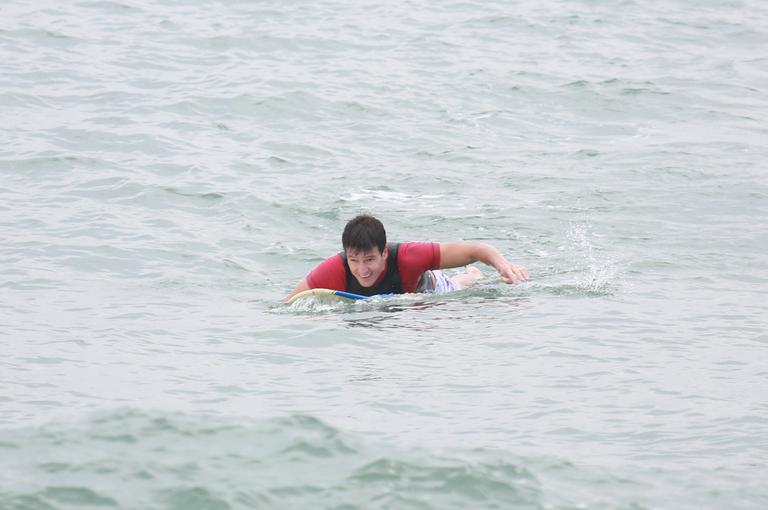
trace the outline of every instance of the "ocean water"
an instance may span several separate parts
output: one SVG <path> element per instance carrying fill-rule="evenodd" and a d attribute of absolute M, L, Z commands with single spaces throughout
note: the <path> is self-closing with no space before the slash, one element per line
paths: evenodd
<path fill-rule="evenodd" d="M 768 509 L 768 4 L 759 0 L 365 2 L 249 0 L 5 2 L 0 3 L 0 504 L 0 510 L 108 508 L 133 509 Z M 448 296 L 416 295 L 352 305 L 306 302 L 286 307 L 278 302 L 315 264 L 339 250 L 342 225 L 361 211 L 382 218 L 392 241 L 489 242 L 530 271 L 531 281 L 508 287 L 486 266 L 479 287 Z"/>

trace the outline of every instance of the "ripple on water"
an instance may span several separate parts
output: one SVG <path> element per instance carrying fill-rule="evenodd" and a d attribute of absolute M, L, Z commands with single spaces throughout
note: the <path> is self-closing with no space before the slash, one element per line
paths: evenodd
<path fill-rule="evenodd" d="M 169 508 L 189 508 L 198 504 L 210 508 L 240 508 L 256 501 L 271 508 L 312 506 L 320 496 L 325 506 L 344 505 L 368 507 L 415 506 L 422 508 L 513 507 L 518 508 L 567 508 L 567 504 L 547 488 L 549 483 L 568 485 L 609 481 L 614 487 L 619 479 L 565 461 L 515 458 L 501 451 L 463 450 L 433 452 L 421 449 L 405 452 L 383 445 L 364 444 L 359 439 L 305 414 L 260 421 L 226 420 L 212 417 L 122 410 L 104 414 L 79 423 L 48 425 L 36 429 L 7 431 L 0 447 L 6 452 L 0 463 L 15 466 L 0 478 L 0 495 L 13 508 L 67 508 L 75 506 L 150 507 L 161 504 Z M 644 484 L 627 480 L 621 483 L 622 495 L 609 486 L 608 491 L 583 500 L 599 507 L 623 501 L 642 505 Z"/>
<path fill-rule="evenodd" d="M 545 10 L 535 1 L 505 2 L 353 2 L 342 9 L 330 2 L 156 2 L 84 1 L 57 5 L 5 0 L 0 18 L 0 100 L 6 122 L 0 124 L 0 330 L 5 350 L 3 369 L 0 508 L 301 508 L 317 506 L 375 508 L 768 508 L 765 486 L 765 360 L 766 188 L 765 1 L 621 3 L 556 1 Z M 310 302 L 292 307 L 276 303 L 311 267 L 338 250 L 343 221 L 364 210 L 382 217 L 393 240 L 475 241 L 491 243 L 532 272 L 529 283 L 505 287 L 489 267 L 480 287 L 450 296 L 410 296 L 348 305 Z M 117 403 L 188 412 L 109 411 Z"/>

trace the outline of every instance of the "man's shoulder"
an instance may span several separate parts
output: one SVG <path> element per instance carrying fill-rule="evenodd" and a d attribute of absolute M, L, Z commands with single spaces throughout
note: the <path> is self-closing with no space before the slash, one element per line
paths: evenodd
<path fill-rule="evenodd" d="M 315 269 L 331 270 L 344 270 L 344 261 L 341 253 L 337 253 L 330 256 L 320 263 Z"/>
<path fill-rule="evenodd" d="M 391 243 L 397 245 L 401 249 L 414 249 L 430 247 L 437 246 L 439 247 L 439 243 L 430 242 L 412 241 L 407 242 Z"/>
<path fill-rule="evenodd" d="M 399 243 L 398 254 L 398 261 L 402 263 L 407 263 L 411 262 L 420 263 L 430 263 L 437 259 L 439 260 L 440 247 L 439 243 L 427 242 L 405 242 Z"/>
<path fill-rule="evenodd" d="M 336 290 L 346 290 L 344 284 L 346 276 L 346 272 L 344 263 L 342 257 L 338 253 L 329 257 L 315 267 L 307 276 L 307 282 L 311 288 L 332 288 Z"/>
<path fill-rule="evenodd" d="M 393 243 L 399 246 L 399 252 L 419 250 L 427 251 L 432 250 L 439 249 L 439 243 L 429 242 L 410 242 Z"/>

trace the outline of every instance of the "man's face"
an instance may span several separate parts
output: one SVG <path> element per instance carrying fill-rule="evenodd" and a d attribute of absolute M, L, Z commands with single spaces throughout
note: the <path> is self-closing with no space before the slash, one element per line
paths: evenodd
<path fill-rule="evenodd" d="M 383 252 L 379 252 L 377 248 L 375 247 L 366 251 L 354 250 L 346 250 L 348 264 L 352 273 L 359 283 L 364 287 L 370 287 L 374 285 L 386 267 L 386 262 L 388 255 L 388 249 L 386 246 Z"/>

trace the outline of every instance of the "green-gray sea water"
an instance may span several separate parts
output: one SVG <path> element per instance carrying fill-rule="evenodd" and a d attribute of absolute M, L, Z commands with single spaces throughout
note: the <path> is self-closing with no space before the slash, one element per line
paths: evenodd
<path fill-rule="evenodd" d="M 144 509 L 193 510 L 281 509 L 690 509 L 768 509 L 768 8 L 764 1 L 631 0 L 314 2 L 266 0 L 80 0 L 69 2 L 4 0 L 0 7 L 0 510 Z M 338 250 L 345 221 L 363 211 L 381 217 L 392 241 L 487 242 L 530 270 L 530 282 L 505 286 L 488 266 L 480 287 L 447 296 L 414 295 L 367 303 L 278 302 L 314 265 Z"/>

